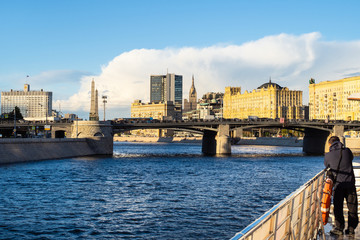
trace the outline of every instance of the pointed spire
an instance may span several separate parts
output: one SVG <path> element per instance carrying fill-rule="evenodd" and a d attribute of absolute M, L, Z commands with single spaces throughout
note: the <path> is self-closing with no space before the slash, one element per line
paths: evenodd
<path fill-rule="evenodd" d="M 98 92 L 96 88 L 95 90 L 95 83 L 94 79 L 92 79 L 91 86 L 91 103 L 90 107 L 89 120 L 92 121 L 97 121 L 99 120 L 98 113 Z"/>
<path fill-rule="evenodd" d="M 194 83 L 194 75 L 192 75 L 192 84 L 190 89 L 189 96 L 193 96 L 196 95 L 196 89 Z"/>

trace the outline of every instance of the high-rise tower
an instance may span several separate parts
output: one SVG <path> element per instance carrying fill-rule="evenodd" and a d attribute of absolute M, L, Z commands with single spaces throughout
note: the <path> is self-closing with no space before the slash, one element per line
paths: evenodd
<path fill-rule="evenodd" d="M 98 92 L 95 88 L 95 85 L 94 78 L 91 83 L 91 103 L 89 116 L 89 120 L 92 121 L 99 121 L 98 108 Z"/>
<path fill-rule="evenodd" d="M 175 104 L 182 106 L 182 77 L 181 75 L 169 74 L 169 73 L 165 75 L 151 75 L 150 80 L 150 102 L 154 102 L 157 103 L 162 102 L 171 101 Z"/>

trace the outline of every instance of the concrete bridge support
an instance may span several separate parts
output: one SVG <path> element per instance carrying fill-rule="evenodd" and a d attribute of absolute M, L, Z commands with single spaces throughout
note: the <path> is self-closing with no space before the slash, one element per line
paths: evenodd
<path fill-rule="evenodd" d="M 215 155 L 216 153 L 216 138 L 217 132 L 209 130 L 205 130 L 203 135 L 202 144 L 202 153 L 205 155 Z"/>
<path fill-rule="evenodd" d="M 112 126 L 110 122 L 104 121 L 75 121 L 71 127 L 71 138 L 86 138 L 89 146 L 98 154 L 105 155 L 113 155 L 113 141 Z"/>
<path fill-rule="evenodd" d="M 231 153 L 231 140 L 229 135 L 230 133 L 230 129 L 229 125 L 219 125 L 217 133 L 215 131 L 205 130 L 203 137 L 202 146 L 202 152 L 206 155 L 230 155 Z"/>
<path fill-rule="evenodd" d="M 311 129 L 307 129 L 309 128 L 305 129 L 305 135 L 303 141 L 303 152 L 310 155 L 323 155 L 324 153 L 326 142 L 330 133 L 330 132 L 325 130 Z"/>
<path fill-rule="evenodd" d="M 329 148 L 330 146 L 328 142 L 329 138 L 333 136 L 337 136 L 339 137 L 341 142 L 345 145 L 344 130 L 344 126 L 342 125 L 335 125 L 332 132 L 331 133 L 327 138 L 325 145 L 324 151 L 325 153 L 329 152 Z"/>

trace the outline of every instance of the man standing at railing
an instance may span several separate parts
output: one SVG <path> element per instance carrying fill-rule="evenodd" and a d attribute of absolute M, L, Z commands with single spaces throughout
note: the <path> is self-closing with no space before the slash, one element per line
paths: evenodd
<path fill-rule="evenodd" d="M 353 155 L 350 149 L 344 147 L 340 140 L 338 136 L 332 136 L 329 140 L 330 147 L 329 152 L 325 154 L 325 158 L 324 162 L 325 166 L 330 168 L 334 176 L 333 200 L 335 220 L 335 224 L 334 228 L 330 232 L 331 234 L 336 235 L 343 235 L 343 231 L 345 227 L 345 222 L 343 214 L 343 205 L 344 199 L 346 199 L 348 210 L 348 227 L 345 231 L 345 234 L 351 235 L 355 235 L 355 229 L 358 224 L 358 214 L 357 212 L 358 204 L 355 183 L 355 178 L 352 163 Z"/>

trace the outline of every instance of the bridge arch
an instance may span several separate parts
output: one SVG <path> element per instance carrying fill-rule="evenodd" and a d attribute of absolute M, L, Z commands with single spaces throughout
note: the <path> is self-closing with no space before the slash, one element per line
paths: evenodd
<path fill-rule="evenodd" d="M 55 138 L 65 138 L 65 135 L 66 131 L 64 130 L 56 130 L 55 133 Z"/>
<path fill-rule="evenodd" d="M 104 134 L 100 132 L 96 132 L 94 135 L 94 137 L 104 137 Z"/>

